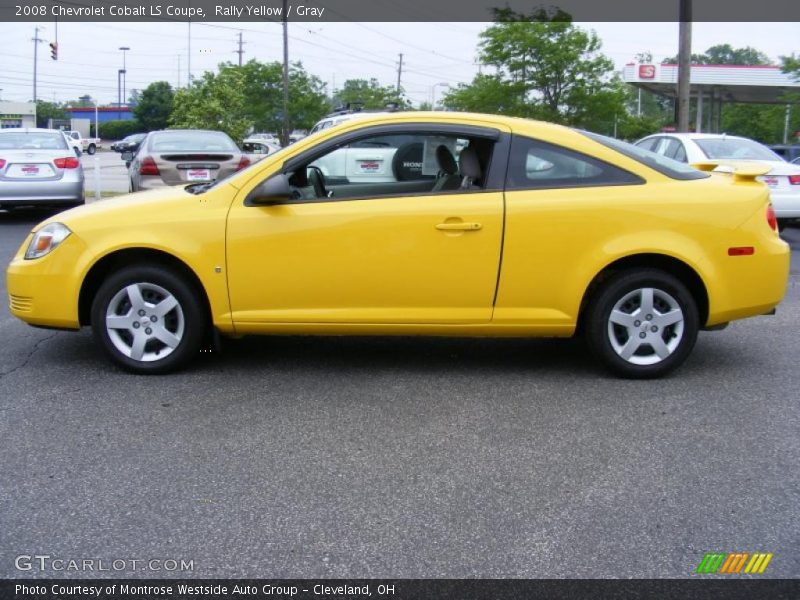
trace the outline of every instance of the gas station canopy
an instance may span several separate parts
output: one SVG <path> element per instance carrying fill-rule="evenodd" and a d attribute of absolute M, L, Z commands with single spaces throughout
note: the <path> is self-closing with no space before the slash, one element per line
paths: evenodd
<path fill-rule="evenodd" d="M 702 97 L 723 102 L 785 104 L 792 101 L 782 97 L 788 92 L 800 93 L 800 82 L 791 75 L 782 72 L 780 66 L 705 65 L 693 64 L 691 68 L 690 77 L 691 93 L 693 98 Z M 677 92 L 678 64 L 627 64 L 623 71 L 623 81 L 627 83 L 662 96 L 675 98 Z"/>

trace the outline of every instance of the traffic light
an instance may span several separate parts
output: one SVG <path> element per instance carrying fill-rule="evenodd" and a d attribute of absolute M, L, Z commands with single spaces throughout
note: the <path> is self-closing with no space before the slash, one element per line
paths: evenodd
<path fill-rule="evenodd" d="M 58 59 L 58 43 L 56 42 L 52 42 L 48 45 L 50 45 L 51 51 L 51 57 L 54 61 Z"/>

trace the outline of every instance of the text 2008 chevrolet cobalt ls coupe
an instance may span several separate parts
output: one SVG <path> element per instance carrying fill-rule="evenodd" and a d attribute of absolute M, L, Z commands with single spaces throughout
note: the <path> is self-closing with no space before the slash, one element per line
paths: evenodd
<path fill-rule="evenodd" d="M 354 120 L 315 134 L 217 183 L 186 185 L 126 196 L 61 213 L 35 227 L 6 272 L 12 313 L 32 325 L 70 329 L 91 325 L 98 342 L 119 365 L 139 373 L 167 372 L 187 363 L 214 330 L 223 335 L 262 334 L 376 334 L 474 336 L 570 336 L 582 331 L 599 360 L 615 373 L 630 377 L 658 377 L 684 362 L 700 330 L 773 310 L 784 295 L 789 269 L 789 248 L 778 236 L 767 188 L 754 179 L 765 171 L 751 164 L 732 173 L 713 173 L 714 164 L 700 164 L 700 170 L 608 138 L 545 123 L 487 115 L 444 113 L 394 113 Z"/>

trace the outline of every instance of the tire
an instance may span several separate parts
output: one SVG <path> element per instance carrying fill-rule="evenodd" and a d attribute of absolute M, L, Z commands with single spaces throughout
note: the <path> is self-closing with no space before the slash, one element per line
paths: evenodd
<path fill-rule="evenodd" d="M 424 144 L 420 142 L 412 142 L 399 147 L 396 151 L 392 161 L 392 171 L 397 181 L 408 181 L 434 178 L 422 175 L 422 171 Z"/>
<path fill-rule="evenodd" d="M 130 266 L 121 269 L 103 282 L 95 295 L 91 309 L 91 320 L 94 338 L 114 363 L 131 372 L 142 374 L 159 374 L 177 370 L 197 355 L 205 336 L 207 321 L 204 311 L 198 300 L 202 293 L 173 270 L 159 266 Z"/>
<path fill-rule="evenodd" d="M 87 153 L 90 155 L 94 155 L 96 151 L 96 147 L 94 144 L 90 144 L 87 149 Z"/>
<path fill-rule="evenodd" d="M 622 272 L 608 279 L 594 296 L 586 310 L 587 323 L 586 334 L 589 347 L 598 360 L 611 372 L 622 377 L 635 379 L 656 378 L 667 374 L 682 364 L 691 352 L 696 340 L 699 328 L 699 316 L 696 302 L 682 281 L 665 272 L 653 268 Z"/>

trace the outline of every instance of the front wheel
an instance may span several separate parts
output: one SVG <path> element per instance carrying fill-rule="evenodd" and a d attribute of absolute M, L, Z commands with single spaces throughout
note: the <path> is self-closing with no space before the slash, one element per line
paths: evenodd
<path fill-rule="evenodd" d="M 197 299 L 200 295 L 182 276 L 167 268 L 155 266 L 132 266 L 121 269 L 102 283 L 94 299 L 91 310 L 91 318 L 94 337 L 112 360 L 125 369 L 139 374 L 163 373 L 175 370 L 184 365 L 199 352 L 206 328 L 206 317 Z"/>
<path fill-rule="evenodd" d="M 684 284 L 672 275 L 654 268 L 620 273 L 609 279 L 597 293 L 587 310 L 587 340 L 592 351 L 607 368 L 618 375 L 629 378 L 654 378 L 667 374 L 685 361 L 695 344 L 699 327 L 699 318 L 696 302 Z"/>

